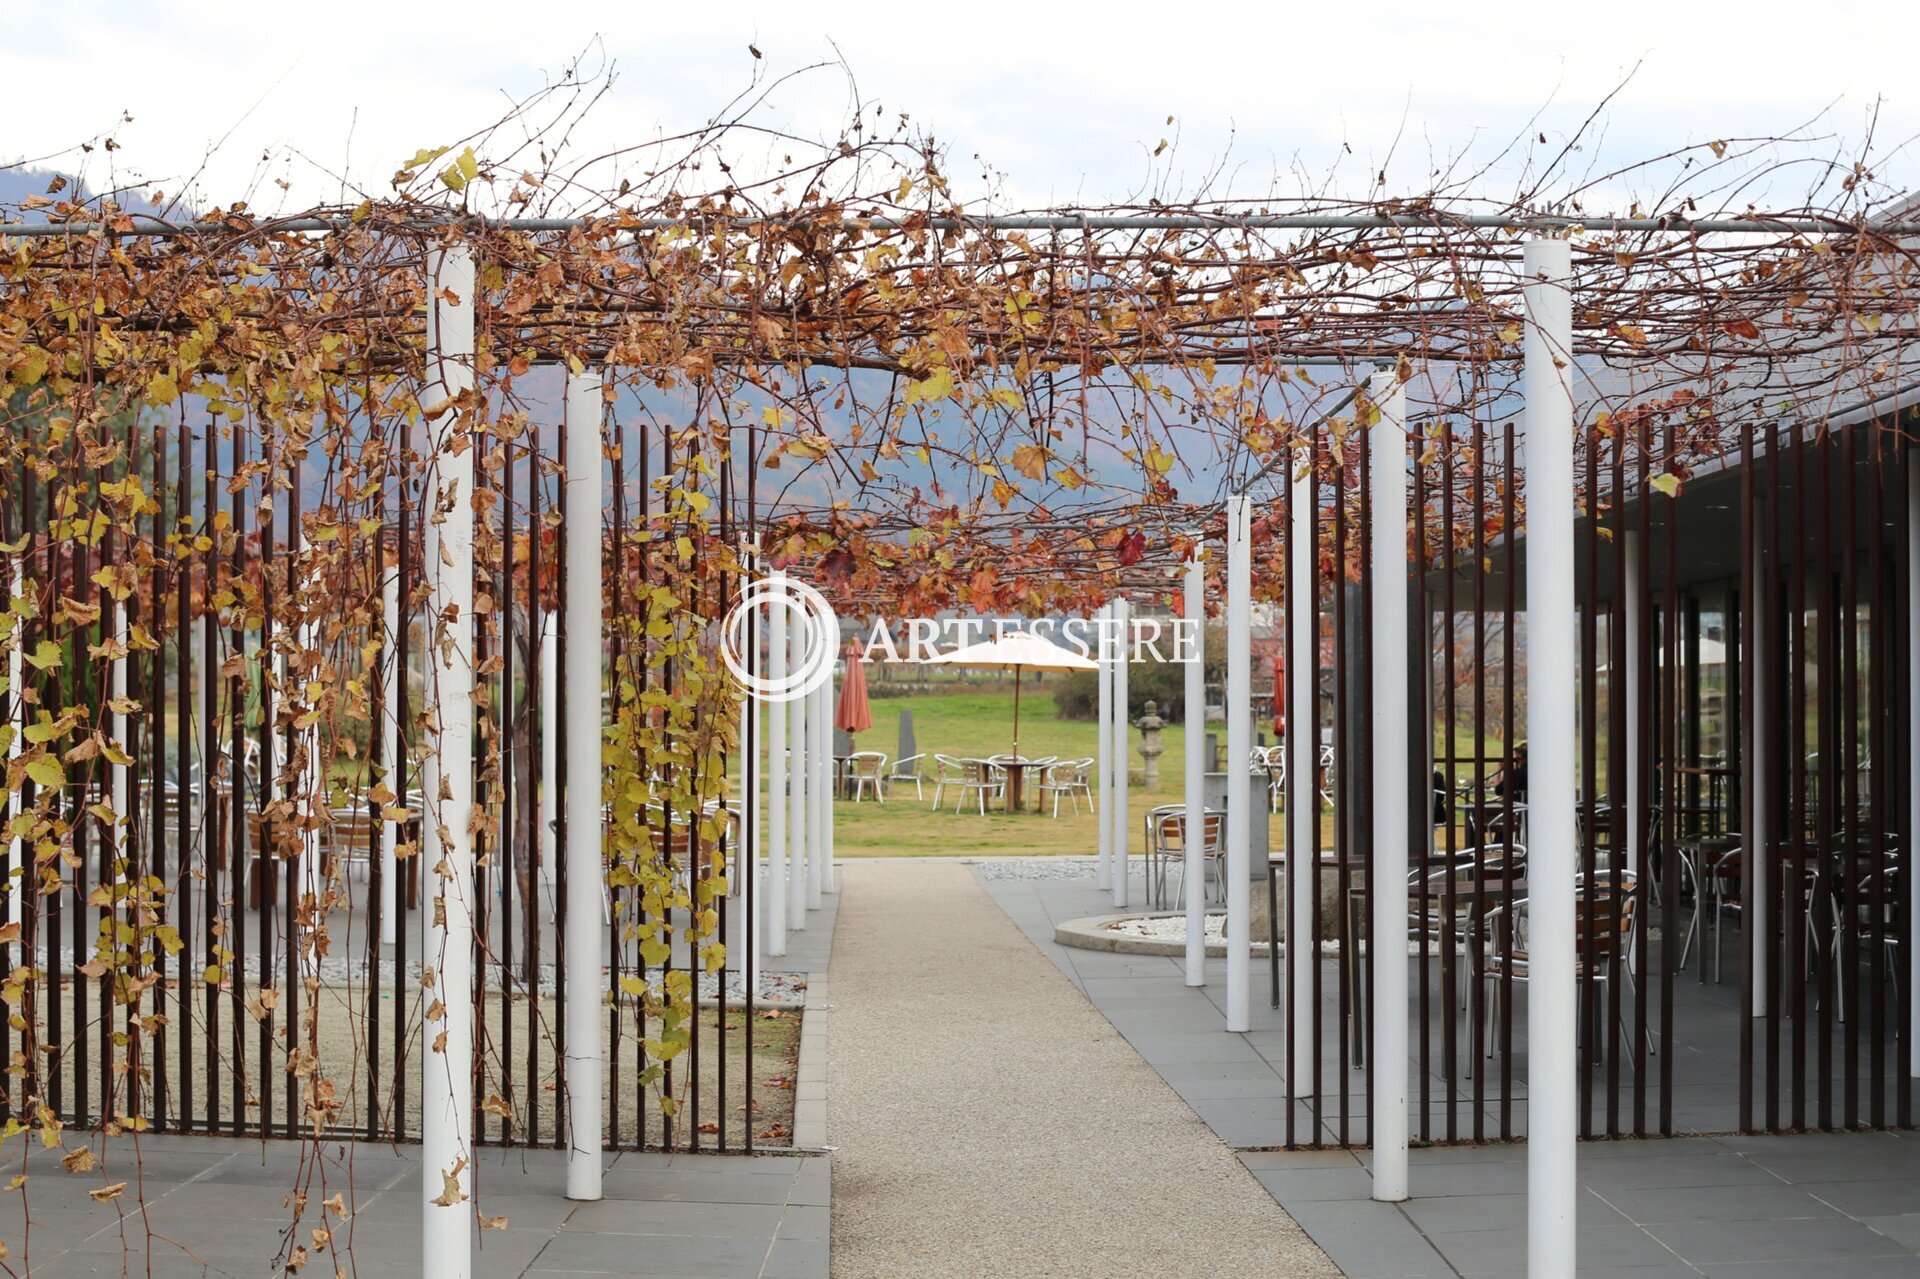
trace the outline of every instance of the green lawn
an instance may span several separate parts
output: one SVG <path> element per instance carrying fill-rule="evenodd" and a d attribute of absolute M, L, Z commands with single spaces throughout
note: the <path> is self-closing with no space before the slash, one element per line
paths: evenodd
<path fill-rule="evenodd" d="M 836 851 L 844 855 L 918 856 L 981 853 L 1000 855 L 1092 854 L 1098 847 L 1098 828 L 1084 801 L 1077 817 L 1064 801 L 1058 820 L 1047 814 L 954 813 L 955 793 L 949 790 L 938 813 L 931 811 L 933 787 L 928 781 L 925 800 L 914 800 L 912 787 L 896 785 L 887 804 L 838 800 L 835 812 Z M 856 736 L 855 747 L 896 754 L 900 710 L 913 711 L 917 748 L 926 754 L 926 774 L 934 774 L 932 755 L 985 756 L 1012 751 L 1013 692 L 1010 684 L 969 686 L 960 690 L 872 700 L 874 728 Z M 1033 684 L 1030 677 L 1022 692 L 1020 753 L 1029 757 L 1052 755 L 1073 758 L 1096 755 L 1097 726 L 1094 722 L 1057 719 L 1050 684 Z M 1178 727 L 1162 730 L 1161 783 L 1151 791 L 1136 786 L 1131 793 L 1130 841 L 1135 853 L 1143 853 L 1142 815 L 1153 805 L 1183 801 L 1184 732 Z M 1129 765 L 1137 774 L 1139 733 L 1130 734 Z"/>
<path fill-rule="evenodd" d="M 1003 856 L 1087 855 L 1098 851 L 1098 825 L 1084 803 L 1077 815 L 1064 802 L 1059 819 L 1052 818 L 1050 800 L 1045 813 L 954 812 L 955 794 L 949 790 L 938 813 L 931 809 L 933 785 L 927 781 L 924 800 L 915 800 L 912 788 L 896 784 L 888 803 L 835 801 L 836 852 L 850 856 L 930 856 L 979 853 Z M 1013 750 L 1013 694 L 1011 684 L 980 684 L 898 697 L 872 699 L 873 729 L 856 736 L 855 749 L 884 751 L 891 758 L 897 750 L 899 711 L 913 711 L 917 748 L 927 756 L 925 771 L 931 778 L 933 753 L 982 757 Z M 1020 752 L 1030 757 L 1050 755 L 1071 758 L 1096 755 L 1096 723 L 1057 719 L 1050 686 L 1027 684 L 1022 694 Z M 1155 805 L 1184 802 L 1184 729 L 1176 725 L 1161 731 L 1160 783 L 1151 790 L 1135 784 L 1129 795 L 1128 836 L 1131 854 L 1144 855 L 1144 813 Z M 1138 731 L 1130 733 L 1128 767 L 1137 778 L 1141 764 Z M 1330 847 L 1334 836 L 1332 812 L 1321 811 L 1322 843 Z M 1272 837 L 1278 845 L 1284 816 L 1275 816 Z M 1457 749 L 1472 754 L 1472 741 L 1463 737 Z M 1213 726 L 1224 738 L 1224 725 Z"/>

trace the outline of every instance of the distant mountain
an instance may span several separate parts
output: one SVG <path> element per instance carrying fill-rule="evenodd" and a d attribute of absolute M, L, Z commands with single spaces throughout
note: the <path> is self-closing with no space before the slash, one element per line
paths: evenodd
<path fill-rule="evenodd" d="M 95 198 L 95 194 L 85 184 L 52 170 L 17 168 L 0 168 L 0 216 L 9 221 L 46 221 L 46 209 L 20 209 L 28 198 L 37 196 L 59 201 Z M 114 198 L 123 212 L 144 215 L 158 215 L 163 211 L 148 201 L 144 190 L 126 190 L 116 193 Z M 67 177 L 66 187 L 50 194 L 49 188 L 61 177 Z M 169 217 L 191 216 L 191 212 L 176 205 Z"/>

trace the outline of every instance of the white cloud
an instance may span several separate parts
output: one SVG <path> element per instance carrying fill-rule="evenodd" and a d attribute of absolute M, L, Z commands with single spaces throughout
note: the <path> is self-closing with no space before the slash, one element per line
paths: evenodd
<path fill-rule="evenodd" d="M 122 107 L 136 118 L 114 132 L 123 150 L 86 159 L 94 186 L 129 174 L 176 189 L 223 137 L 199 184 L 208 199 L 295 208 L 341 194 L 324 167 L 382 188 L 396 163 L 422 145 L 443 143 L 500 115 L 506 96 L 528 93 L 599 35 L 621 78 L 578 141 L 591 151 L 702 122 L 760 71 L 776 74 L 844 54 L 865 100 L 908 112 L 952 147 L 954 176 L 977 177 L 976 152 L 1009 177 L 1009 196 L 1023 203 L 1120 200 L 1142 189 L 1158 139 L 1178 137 L 1164 164 L 1190 188 L 1231 144 L 1232 190 L 1258 196 L 1296 162 L 1313 178 L 1339 160 L 1342 190 L 1359 195 L 1399 138 L 1390 184 L 1403 191 L 1425 186 L 1431 163 L 1467 150 L 1487 161 L 1551 99 L 1538 124 L 1552 151 L 1637 62 L 1641 71 L 1608 113 L 1605 139 L 1579 158 L 1582 169 L 1722 136 L 1780 134 L 1829 110 L 1819 131 L 1859 140 L 1879 95 L 1884 141 L 1920 133 L 1920 98 L 1909 87 L 1920 22 L 1911 6 L 1829 2 L 1818 11 L 1644 2 L 1506 10 L 1384 1 L 1363 6 L 980 3 L 965 6 L 589 5 L 569 0 L 416 4 L 337 0 L 325 6 L 210 4 L 73 4 L 0 42 L 0 69 L 14 101 L 35 104 L 0 125 L 0 153 L 36 157 L 110 127 Z M 827 70 L 780 91 L 764 117 L 807 137 L 833 136 L 849 105 L 847 82 Z M 1511 190 L 1515 160 L 1492 185 Z"/>

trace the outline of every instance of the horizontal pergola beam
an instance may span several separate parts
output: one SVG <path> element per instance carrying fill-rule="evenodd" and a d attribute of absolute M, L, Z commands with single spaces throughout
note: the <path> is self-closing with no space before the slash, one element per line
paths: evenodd
<path fill-rule="evenodd" d="M 1433 214 L 1044 214 L 843 217 L 836 222 L 845 231 L 1152 231 L 1317 230 L 1488 231 L 1521 235 L 1562 233 L 1704 235 L 1712 234 L 1920 236 L 1920 221 L 1878 222 L 1807 216 L 1707 218 L 1472 214 Z M 0 236 L 49 237 L 101 234 L 161 237 L 339 232 L 361 227 L 430 233 L 461 226 L 515 232 L 650 231 L 692 226 L 807 227 L 833 223 L 823 218 L 729 216 L 561 218 L 497 218 L 449 216 L 372 220 L 342 216 L 299 216 L 263 221 L 173 221 L 141 215 L 113 220 L 0 224 Z"/>

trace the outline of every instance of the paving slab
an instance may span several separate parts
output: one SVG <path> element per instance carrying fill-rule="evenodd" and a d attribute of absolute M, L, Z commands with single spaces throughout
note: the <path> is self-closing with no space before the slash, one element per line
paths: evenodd
<path fill-rule="evenodd" d="M 280 1276 L 290 1240 L 314 1253 L 305 1273 L 418 1274 L 422 1258 L 419 1148 L 170 1137 L 97 1139 L 95 1169 L 71 1174 L 43 1152 L 14 1151 L 0 1166 L 8 1179 L 24 1171 L 27 1182 L 0 1198 L 0 1235 L 18 1272 L 56 1279 L 78 1275 Z M 564 1199 L 564 1160 L 556 1151 L 483 1151 L 475 1173 L 476 1209 L 506 1226 L 473 1231 L 476 1279 L 604 1274 L 767 1279 L 825 1279 L 830 1185 L 825 1158 L 698 1155 L 611 1155 L 604 1175 L 605 1201 L 583 1205 Z M 130 1181 L 118 1197 L 98 1202 L 88 1192 Z M 307 1201 L 298 1213 L 290 1195 L 303 1183 Z M 337 1214 L 321 1202 L 337 1192 L 342 1200 Z M 331 1232 L 324 1244 L 315 1242 L 315 1226 Z"/>
<path fill-rule="evenodd" d="M 1336 1264 L 1349 1276 L 1522 1276 L 1525 1272 L 1525 1140 L 1431 1146 L 1410 1151 L 1412 1200 L 1400 1205 L 1372 1202 L 1367 1150 L 1284 1150 L 1290 1103 L 1296 1140 L 1313 1141 L 1315 1118 L 1307 1103 L 1287 1101 L 1285 1037 L 1257 966 L 1252 1032 L 1225 1034 L 1219 963 L 1209 962 L 1206 987 L 1187 987 L 1173 958 L 1128 967 L 1127 957 L 1060 947 L 1051 932 L 1063 918 L 1110 913 L 1109 899 L 1069 880 L 1002 882 L 980 877 L 995 900 L 1020 902 L 1008 915 L 1225 1142 Z M 1679 1138 L 1584 1141 L 1579 1148 L 1579 1279 L 1699 1275 L 1920 1279 L 1920 1135 L 1903 1132 L 1723 1136 L 1737 1121 L 1737 1060 L 1704 1041 L 1674 1091 L 1674 1117 Z M 1473 1080 L 1465 1076 L 1451 1084 L 1458 1098 L 1449 1128 L 1446 1080 L 1429 1079 L 1429 1130 L 1467 1135 L 1474 1129 Z M 1320 1141 L 1338 1140 L 1339 1061 L 1331 1053 L 1321 1062 L 1324 1113 Z M 1350 1130 L 1364 1140 L 1365 1082 L 1357 1071 L 1347 1081 Z M 1525 1134 L 1525 1056 L 1515 1055 L 1511 1132 Z M 1726 990 L 1708 986 L 1681 992 L 1715 1006 L 1732 998 Z M 1421 1076 L 1416 1067 L 1414 1121 L 1418 1131 Z M 1483 1113 L 1487 1130 L 1498 1131 L 1492 1104 Z M 1516 1044 L 1524 1048 L 1524 1027 L 1516 1022 Z"/>

